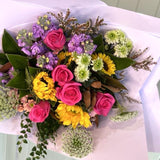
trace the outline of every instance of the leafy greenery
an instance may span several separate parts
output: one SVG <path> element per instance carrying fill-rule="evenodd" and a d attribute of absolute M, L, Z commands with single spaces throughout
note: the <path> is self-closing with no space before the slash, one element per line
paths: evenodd
<path fill-rule="evenodd" d="M 121 70 L 133 65 L 135 62 L 135 61 L 129 58 L 123 58 L 115 57 L 114 55 L 107 53 L 106 53 L 109 57 L 110 55 L 110 57 L 113 61 L 116 66 L 116 70 Z"/>
<path fill-rule="evenodd" d="M 14 68 L 15 69 L 23 70 L 24 69 L 28 66 L 28 58 L 20 55 L 6 54 L 7 57 L 9 61 Z"/>
<path fill-rule="evenodd" d="M 127 88 L 116 79 L 111 77 L 107 75 L 102 72 L 97 72 L 98 76 L 97 76 L 102 83 L 106 85 L 110 86 L 121 91 L 122 90 L 127 90 Z"/>
<path fill-rule="evenodd" d="M 33 160 L 40 159 L 40 157 L 46 158 L 45 157 L 47 153 L 47 151 L 46 153 L 48 143 L 47 140 L 50 139 L 53 141 L 55 140 L 55 135 L 54 133 L 56 132 L 60 125 L 57 120 L 54 119 L 49 115 L 45 121 L 41 123 L 37 123 L 38 132 L 37 135 L 38 139 L 38 143 L 36 147 L 35 145 L 32 149 L 31 154 L 30 152 L 30 157 L 29 157 L 25 160 L 31 159 Z"/>
<path fill-rule="evenodd" d="M 103 36 L 101 35 L 99 35 L 93 39 L 93 43 L 97 45 L 97 47 L 95 51 L 97 53 L 104 53 L 105 49 L 103 40 Z"/>
<path fill-rule="evenodd" d="M 25 78 L 26 76 L 25 77 L 25 72 L 21 71 L 22 72 L 18 72 L 16 76 L 10 80 L 6 86 L 14 88 L 21 89 L 22 90 L 23 89 L 27 90 L 28 88 L 28 86 Z"/>
<path fill-rule="evenodd" d="M 21 152 L 22 150 L 22 145 L 23 143 L 27 144 L 28 143 L 27 138 L 28 138 L 28 134 L 26 133 L 31 133 L 31 129 L 33 125 L 31 120 L 27 118 L 28 116 L 28 114 L 24 113 L 23 114 L 21 117 L 22 118 L 21 122 L 20 126 L 21 124 L 21 129 L 22 129 L 20 133 L 22 134 L 18 137 L 17 147 L 18 145 L 18 151 Z"/>
<path fill-rule="evenodd" d="M 0 64 L 3 65 L 8 62 L 7 56 L 3 53 L 0 53 Z"/>
<path fill-rule="evenodd" d="M 22 54 L 20 47 L 18 46 L 16 42 L 13 38 L 7 31 L 8 30 L 4 30 L 3 36 L 2 39 L 2 44 L 3 50 L 5 53 L 12 54 Z"/>

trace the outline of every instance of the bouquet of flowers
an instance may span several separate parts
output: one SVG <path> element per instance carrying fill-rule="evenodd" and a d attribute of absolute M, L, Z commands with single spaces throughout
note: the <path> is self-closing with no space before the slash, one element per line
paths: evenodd
<path fill-rule="evenodd" d="M 138 71 L 139 69 L 150 70 L 149 66 L 155 64 L 151 56 L 147 57 L 141 61 L 137 61 L 137 58 L 142 55 L 145 51 L 136 52 L 133 47 L 133 43 L 121 29 L 114 29 L 100 30 L 100 27 L 105 24 L 103 19 L 97 18 L 94 23 L 91 19 L 84 23 L 79 23 L 76 18 L 70 16 L 69 8 L 64 15 L 62 12 L 56 14 L 50 12 L 38 17 L 37 22 L 32 25 L 32 30 L 23 29 L 14 35 L 5 30 L 2 39 L 3 53 L 0 54 L 0 77 L 1 81 L 0 90 L 0 119 L 3 120 L 15 116 L 21 116 L 21 134 L 17 143 L 20 153 L 22 149 L 22 143 L 27 143 L 28 135 L 32 133 L 32 127 L 36 125 L 38 142 L 33 148 L 27 160 L 34 160 L 45 156 L 48 143 L 48 140 L 53 140 L 53 146 L 56 138 L 56 132 L 61 125 L 65 126 L 65 130 L 63 134 L 62 143 L 62 150 L 71 156 L 81 158 L 93 151 L 94 144 L 89 130 L 95 125 L 98 127 L 98 116 L 107 116 L 110 111 L 115 108 L 119 109 L 116 116 L 111 117 L 111 121 L 118 122 L 129 120 L 137 115 L 137 111 L 130 112 L 120 104 L 119 97 L 130 102 L 138 103 L 138 101 L 129 96 L 127 90 L 122 81 L 125 76 L 124 69 L 131 67 Z"/>

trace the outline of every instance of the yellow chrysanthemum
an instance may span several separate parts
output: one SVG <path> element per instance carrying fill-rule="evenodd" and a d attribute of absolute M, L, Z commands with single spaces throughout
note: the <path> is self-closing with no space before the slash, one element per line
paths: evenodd
<path fill-rule="evenodd" d="M 92 59 L 94 60 L 98 58 L 98 57 L 102 59 L 104 64 L 103 63 L 103 67 L 101 71 L 104 72 L 104 73 L 109 75 L 110 77 L 112 74 L 116 74 L 115 73 L 116 68 L 114 63 L 113 62 L 110 58 L 110 57 L 105 54 L 99 53 L 97 54 L 92 54 Z"/>
<path fill-rule="evenodd" d="M 73 60 L 72 55 L 72 53 L 70 52 L 61 52 L 57 55 L 58 59 L 58 65 L 63 64 L 64 61 L 67 56 L 71 56 L 70 57 L 68 60 L 67 65 L 66 63 L 67 67 L 71 62 Z"/>
<path fill-rule="evenodd" d="M 79 124 L 87 128 L 90 126 L 91 126 L 90 117 L 88 113 L 83 111 L 82 108 L 76 105 L 72 106 L 62 103 L 60 103 L 57 108 L 56 110 L 57 116 L 57 118 L 61 121 L 59 122 L 63 122 L 63 125 L 72 125 L 73 128 L 76 128 L 78 124 Z"/>
<path fill-rule="evenodd" d="M 54 101 L 58 101 L 57 100 L 55 96 L 56 94 L 56 90 L 54 88 L 54 84 L 53 79 L 48 76 L 48 73 L 44 72 L 40 72 L 35 78 L 33 81 L 33 89 L 36 95 L 41 99 Z"/>

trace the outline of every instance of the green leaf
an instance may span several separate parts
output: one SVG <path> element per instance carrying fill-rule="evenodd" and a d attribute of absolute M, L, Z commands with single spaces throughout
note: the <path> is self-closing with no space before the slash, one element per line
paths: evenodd
<path fill-rule="evenodd" d="M 21 54 L 22 53 L 20 48 L 17 44 L 16 42 L 10 34 L 5 30 L 4 31 L 2 39 L 2 44 L 3 50 L 5 53 L 14 54 Z"/>
<path fill-rule="evenodd" d="M 22 146 L 18 147 L 19 154 L 22 150 Z"/>
<path fill-rule="evenodd" d="M 28 89 L 28 86 L 25 79 L 25 71 L 20 71 L 14 78 L 10 80 L 6 86 L 19 89 Z"/>
<path fill-rule="evenodd" d="M 25 134 L 26 132 L 27 131 L 23 130 L 19 133 L 21 133 Z"/>
<path fill-rule="evenodd" d="M 34 156 L 34 152 L 31 152 L 30 155 L 33 156 Z"/>
<path fill-rule="evenodd" d="M 25 69 L 28 65 L 28 61 L 27 57 L 22 56 L 20 55 L 6 54 L 9 61 L 12 65 L 14 68 L 15 69 L 21 69 L 19 70 Z"/>
<path fill-rule="evenodd" d="M 21 135 L 17 138 L 19 139 L 23 139 L 23 136 Z"/>
<path fill-rule="evenodd" d="M 18 140 L 17 145 L 20 145 L 22 143 L 19 141 Z"/>
<path fill-rule="evenodd" d="M 8 62 L 7 56 L 3 53 L 0 53 L 0 64 L 3 65 Z"/>
<path fill-rule="evenodd" d="M 28 66 L 30 67 L 28 67 L 30 75 L 34 77 L 35 77 L 38 72 L 40 72 L 40 68 L 32 67 Z"/>
<path fill-rule="evenodd" d="M 119 82 L 121 81 L 118 81 L 118 80 L 111 77 L 101 72 L 97 72 L 99 76 L 99 80 L 104 84 L 110 86 L 111 86 L 120 90 L 127 90 L 127 89 L 124 85 Z"/>
<path fill-rule="evenodd" d="M 29 129 L 28 127 L 27 132 L 31 133 L 30 127 Z"/>
<path fill-rule="evenodd" d="M 32 151 L 36 151 L 36 147 L 35 145 L 32 149 Z"/>
<path fill-rule="evenodd" d="M 27 160 L 31 160 L 31 158 L 29 157 L 27 158 L 25 159 Z"/>
<path fill-rule="evenodd" d="M 29 142 L 25 139 L 24 138 L 23 143 L 27 144 Z"/>
<path fill-rule="evenodd" d="M 113 61 L 116 66 L 116 70 L 121 70 L 127 68 L 135 63 L 136 62 L 129 58 L 120 58 L 113 55 L 109 53 L 105 53 L 110 56 L 110 57 Z"/>
<path fill-rule="evenodd" d="M 95 51 L 97 53 L 104 53 L 105 49 L 103 40 L 103 36 L 101 34 L 99 35 L 93 39 L 93 43 L 97 45 L 97 47 Z"/>
<path fill-rule="evenodd" d="M 28 90 L 19 90 L 19 92 L 20 98 L 24 97 L 26 95 L 30 94 L 30 91 Z"/>

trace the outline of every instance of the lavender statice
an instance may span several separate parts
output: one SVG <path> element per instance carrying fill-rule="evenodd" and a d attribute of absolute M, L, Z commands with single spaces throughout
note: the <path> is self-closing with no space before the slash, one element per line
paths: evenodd
<path fill-rule="evenodd" d="M 38 55 L 37 58 L 37 64 L 36 65 L 41 68 L 45 68 L 52 71 L 53 69 L 57 64 L 58 60 L 57 56 L 52 54 L 52 52 L 48 52 L 43 55 Z"/>
<path fill-rule="evenodd" d="M 68 44 L 68 48 L 69 52 L 77 52 L 79 54 L 83 53 L 92 54 L 95 50 L 97 46 L 93 44 L 93 40 L 91 39 L 90 35 L 80 34 L 79 35 L 75 34 L 71 39 Z"/>

